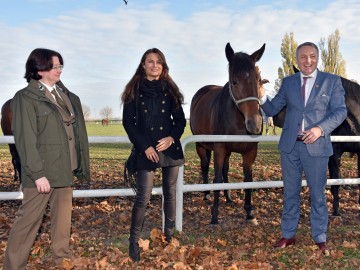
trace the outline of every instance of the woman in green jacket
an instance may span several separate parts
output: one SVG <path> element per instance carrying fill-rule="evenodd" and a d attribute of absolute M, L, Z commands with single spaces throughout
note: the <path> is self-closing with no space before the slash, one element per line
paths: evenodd
<path fill-rule="evenodd" d="M 5 254 L 4 269 L 11 270 L 25 269 L 30 251 L 48 204 L 50 204 L 51 232 L 51 246 L 55 264 L 60 265 L 71 259 L 69 247 L 71 220 L 73 176 L 90 180 L 88 138 L 83 114 L 79 98 L 65 87 L 60 80 L 63 67 L 63 59 L 59 53 L 48 49 L 35 49 L 31 53 L 26 63 L 25 77 L 28 83 L 26 87 L 16 93 L 11 104 L 12 116 L 12 127 L 14 134 L 15 144 L 20 157 L 22 168 L 21 178 L 24 197 L 18 213 L 18 217 L 11 229 Z"/>

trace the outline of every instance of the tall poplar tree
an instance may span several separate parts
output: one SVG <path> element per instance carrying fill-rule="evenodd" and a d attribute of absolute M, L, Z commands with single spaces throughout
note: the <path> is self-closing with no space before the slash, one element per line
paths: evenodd
<path fill-rule="evenodd" d="M 346 72 L 346 63 L 342 56 L 340 52 L 339 46 L 340 36 L 340 32 L 337 28 L 336 31 L 328 37 L 326 45 L 325 38 L 321 38 L 319 44 L 319 60 L 321 64 L 320 70 L 341 76 L 345 78 L 347 77 Z M 290 34 L 286 33 L 282 41 L 281 46 L 282 66 L 278 68 L 278 77 L 275 82 L 274 91 L 275 89 L 276 94 L 280 88 L 282 80 L 285 77 L 294 74 L 293 68 L 294 64 L 296 67 L 296 49 L 298 44 L 295 40 L 293 31 Z"/>
<path fill-rule="evenodd" d="M 294 33 L 290 31 L 290 34 L 286 33 L 282 41 L 280 50 L 282 58 L 283 58 L 282 63 L 282 67 L 278 67 L 278 79 L 276 79 L 274 89 L 277 93 L 281 85 L 282 79 L 287 76 L 294 74 L 293 67 L 296 63 L 296 49 L 298 45 L 294 38 Z"/>
<path fill-rule="evenodd" d="M 319 45 L 320 52 L 322 64 L 322 70 L 327 72 L 341 76 L 345 78 L 347 77 L 346 72 L 346 63 L 342 56 L 339 49 L 340 33 L 337 28 L 333 34 L 329 35 L 327 42 L 327 49 L 326 47 L 325 38 L 321 38 Z"/>

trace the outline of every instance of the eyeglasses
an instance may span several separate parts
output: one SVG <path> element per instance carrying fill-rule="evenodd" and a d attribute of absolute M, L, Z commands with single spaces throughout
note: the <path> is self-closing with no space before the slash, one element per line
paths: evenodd
<path fill-rule="evenodd" d="M 62 71 L 64 66 L 62 65 L 58 65 L 60 66 L 56 66 L 52 67 L 53 70 Z"/>

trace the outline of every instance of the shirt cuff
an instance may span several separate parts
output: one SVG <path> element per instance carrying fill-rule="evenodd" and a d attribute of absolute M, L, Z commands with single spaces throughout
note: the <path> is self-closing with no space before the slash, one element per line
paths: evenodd
<path fill-rule="evenodd" d="M 324 136 L 324 132 L 322 128 L 320 127 L 322 126 L 316 126 L 319 127 L 321 130 L 321 136 L 323 137 Z"/>
<path fill-rule="evenodd" d="M 260 105 L 263 105 L 267 100 L 267 95 L 265 95 L 259 99 L 260 101 Z"/>

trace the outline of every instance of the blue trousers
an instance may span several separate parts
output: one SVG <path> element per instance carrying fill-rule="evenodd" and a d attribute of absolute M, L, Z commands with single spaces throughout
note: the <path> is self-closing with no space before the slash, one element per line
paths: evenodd
<path fill-rule="evenodd" d="M 320 156 L 310 156 L 304 143 L 300 141 L 301 142 L 296 142 L 295 146 L 291 153 L 281 153 L 281 157 L 282 173 L 284 185 L 284 201 L 282 217 L 282 237 L 287 238 L 295 237 L 300 216 L 300 202 L 301 184 L 303 173 L 304 172 L 310 192 L 311 208 L 310 213 L 310 217 L 312 233 L 312 237 L 315 243 L 326 242 L 328 222 L 328 210 L 326 201 L 325 190 L 327 178 L 327 168 L 329 157 Z"/>

